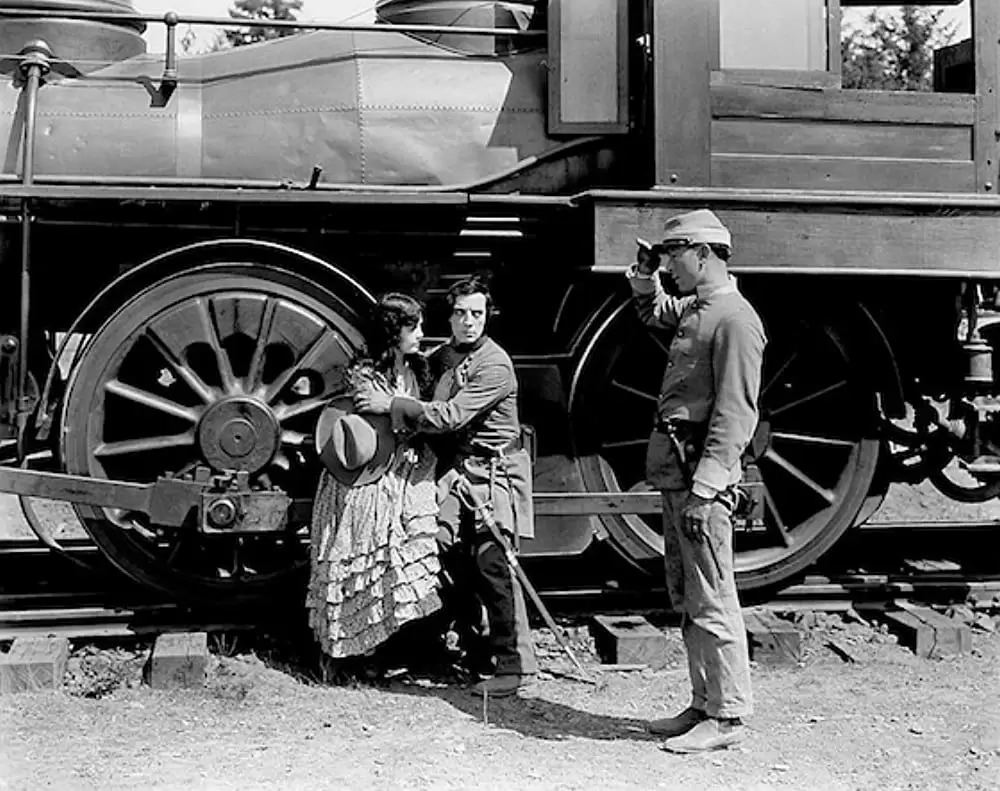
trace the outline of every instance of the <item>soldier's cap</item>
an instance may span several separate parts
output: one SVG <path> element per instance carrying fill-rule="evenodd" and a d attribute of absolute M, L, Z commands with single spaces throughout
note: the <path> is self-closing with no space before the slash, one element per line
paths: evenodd
<path fill-rule="evenodd" d="M 730 232 L 713 212 L 707 209 L 699 209 L 674 216 L 667 220 L 664 226 L 664 235 L 659 245 L 663 247 L 679 244 L 717 244 L 732 248 Z"/>

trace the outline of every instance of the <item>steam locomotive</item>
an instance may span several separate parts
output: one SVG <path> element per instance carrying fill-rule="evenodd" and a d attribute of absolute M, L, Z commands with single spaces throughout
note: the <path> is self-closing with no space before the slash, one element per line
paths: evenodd
<path fill-rule="evenodd" d="M 311 437 L 318 412 L 340 385 L 342 365 L 362 350 L 372 295 L 389 289 L 411 292 L 428 302 L 428 330 L 445 333 L 443 291 L 468 272 L 489 272 L 502 313 L 489 329 L 516 358 L 524 421 L 535 428 L 537 538 L 522 548 L 527 556 L 573 558 L 600 546 L 622 561 L 636 581 L 660 573 L 658 498 L 641 482 L 645 450 L 666 342 L 638 324 L 622 274 L 634 257 L 636 235 L 655 239 L 667 216 L 709 205 L 734 232 L 734 272 L 762 315 L 769 337 L 760 426 L 748 453 L 746 486 L 755 509 L 736 529 L 737 579 L 745 591 L 786 583 L 877 510 L 890 482 L 929 479 L 957 500 L 986 501 L 1000 493 L 997 383 L 993 371 L 1000 229 L 997 4 L 973 3 L 973 39 L 935 52 L 935 92 L 848 91 L 840 87 L 840 9 L 853 0 L 548 0 L 380 0 L 376 25 L 303 24 L 297 35 L 196 57 L 177 57 L 177 27 L 207 20 L 141 16 L 128 0 L 3 0 L 0 4 L 0 133 L 7 142 L 0 180 L 0 240 L 5 288 L 0 291 L 0 492 L 70 501 L 94 542 L 118 568 L 145 584 L 184 598 L 237 601 L 265 598 L 300 570 L 318 464 Z M 147 55 L 142 32 L 163 23 L 166 56 Z M 58 547 L 57 538 L 33 520 L 43 541 Z"/>

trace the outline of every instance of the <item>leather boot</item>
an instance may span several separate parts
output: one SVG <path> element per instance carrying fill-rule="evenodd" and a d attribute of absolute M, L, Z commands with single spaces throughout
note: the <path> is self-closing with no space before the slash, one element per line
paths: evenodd
<path fill-rule="evenodd" d="M 649 733 L 660 736 L 671 738 L 685 734 L 699 723 L 707 718 L 707 714 L 701 710 L 693 707 L 689 707 L 677 716 L 659 719 L 649 722 L 646 728 Z"/>
<path fill-rule="evenodd" d="M 738 744 L 742 739 L 745 728 L 739 719 L 725 719 L 707 718 L 697 724 L 685 734 L 667 740 L 660 746 L 664 751 L 683 754 L 704 752 L 723 749 Z"/>

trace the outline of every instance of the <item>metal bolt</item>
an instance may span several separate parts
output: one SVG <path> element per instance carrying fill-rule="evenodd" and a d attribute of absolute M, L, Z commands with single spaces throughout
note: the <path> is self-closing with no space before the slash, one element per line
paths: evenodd
<path fill-rule="evenodd" d="M 989 181 L 988 181 L 984 183 L 984 189 L 987 191 L 992 191 L 993 187 L 993 182 Z"/>
<path fill-rule="evenodd" d="M 221 529 L 227 528 L 232 526 L 236 520 L 238 514 L 236 505 L 231 498 L 221 498 L 212 502 L 209 507 L 207 514 L 208 520 L 212 526 Z"/>

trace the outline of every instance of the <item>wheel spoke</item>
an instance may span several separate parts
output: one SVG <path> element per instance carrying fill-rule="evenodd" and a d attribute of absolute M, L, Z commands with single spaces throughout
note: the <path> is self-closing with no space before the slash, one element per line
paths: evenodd
<path fill-rule="evenodd" d="M 292 365 L 265 388 L 258 388 L 264 390 L 262 396 L 265 403 L 272 404 L 281 393 L 291 380 L 311 364 L 320 359 L 328 349 L 331 343 L 338 343 L 344 349 L 344 345 L 337 334 L 328 328 L 325 328 L 307 348 L 305 352 L 296 363 Z"/>
<path fill-rule="evenodd" d="M 206 298 L 197 298 L 195 302 L 203 327 L 204 337 L 212 349 L 216 359 L 217 366 L 224 392 L 228 394 L 237 394 L 241 392 L 240 383 L 233 373 L 230 360 L 227 352 L 223 347 Z"/>
<path fill-rule="evenodd" d="M 637 397 L 656 403 L 657 397 L 633 387 L 626 385 L 615 380 L 610 383 L 614 387 Z"/>
<path fill-rule="evenodd" d="M 275 416 L 279 423 L 289 419 L 321 409 L 326 405 L 328 399 L 322 398 L 307 399 L 294 404 L 278 406 L 274 411 Z"/>
<path fill-rule="evenodd" d="M 765 520 L 765 525 L 770 533 L 776 534 L 781 544 L 786 548 L 791 547 L 791 541 L 788 530 L 781 516 L 776 503 L 768 488 L 765 484 L 764 491 L 765 504 L 770 511 L 773 517 L 773 521 Z"/>
<path fill-rule="evenodd" d="M 185 407 L 170 400 L 124 383 L 116 379 L 112 379 L 105 383 L 104 387 L 106 391 L 114 394 L 133 402 L 166 414 L 186 420 L 192 423 L 196 423 L 200 417 L 197 409 Z"/>
<path fill-rule="evenodd" d="M 245 382 L 245 392 L 253 392 L 259 386 L 263 368 L 264 355 L 274 322 L 277 309 L 278 301 L 273 298 L 269 298 L 266 303 L 259 333 Z"/>
<path fill-rule="evenodd" d="M 764 457 L 784 470 L 803 484 L 814 491 L 831 505 L 836 501 L 836 494 L 832 491 L 823 487 L 782 456 L 776 452 L 771 447 L 765 452 Z"/>
<path fill-rule="evenodd" d="M 205 383 L 195 371 L 178 359 L 153 329 L 149 326 L 146 330 L 146 336 L 173 370 L 206 405 L 214 403 L 218 396 L 215 390 Z"/>
<path fill-rule="evenodd" d="M 760 396 L 761 401 L 765 397 L 775 383 L 779 380 L 798 357 L 800 350 L 796 349 L 780 367 L 774 375 L 764 386 L 761 391 Z"/>
<path fill-rule="evenodd" d="M 95 448 L 93 452 L 96 457 L 106 457 L 127 455 L 180 447 L 189 447 L 195 445 L 195 438 L 193 432 L 175 435 L 148 437 L 139 439 L 102 443 Z"/>
<path fill-rule="evenodd" d="M 308 435 L 301 432 L 286 430 L 281 431 L 281 445 L 301 446 L 306 445 L 312 439 L 311 435 Z"/>
<path fill-rule="evenodd" d="M 803 443 L 827 446 L 852 448 L 856 444 L 852 441 L 828 437 L 823 437 L 792 432 L 776 431 L 772 431 L 769 436 L 773 438 Z"/>
<path fill-rule="evenodd" d="M 781 414 L 795 408 L 835 391 L 847 385 L 848 381 L 844 379 L 815 392 L 790 402 L 768 412 L 768 417 L 772 419 Z"/>

